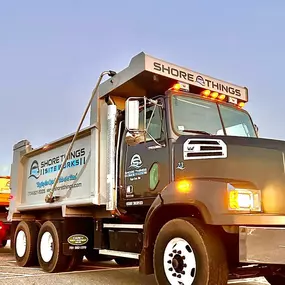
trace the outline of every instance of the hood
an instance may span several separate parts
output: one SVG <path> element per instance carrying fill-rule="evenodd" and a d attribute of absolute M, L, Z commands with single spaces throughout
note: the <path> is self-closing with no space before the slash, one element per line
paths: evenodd
<path fill-rule="evenodd" d="M 223 136 L 181 136 L 174 145 L 175 173 L 175 179 L 181 179 L 185 178 L 192 179 L 221 180 L 232 184 L 236 187 L 260 189 L 262 193 L 263 208 L 265 212 L 276 213 L 285 213 L 285 141 L 267 139 Z"/>

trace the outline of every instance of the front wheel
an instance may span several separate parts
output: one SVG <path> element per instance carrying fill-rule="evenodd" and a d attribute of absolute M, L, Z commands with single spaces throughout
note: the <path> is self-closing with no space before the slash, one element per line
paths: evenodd
<path fill-rule="evenodd" d="M 165 224 L 159 233 L 155 243 L 154 252 L 154 270 L 157 283 L 162 285 L 179 284 L 185 284 L 189 285 L 193 284 L 202 285 L 226 285 L 228 280 L 228 268 L 225 250 L 220 240 L 213 230 L 208 226 L 195 219 L 174 219 Z"/>

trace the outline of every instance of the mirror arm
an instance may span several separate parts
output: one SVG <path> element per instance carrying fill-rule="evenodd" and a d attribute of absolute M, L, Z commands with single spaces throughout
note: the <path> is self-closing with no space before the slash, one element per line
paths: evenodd
<path fill-rule="evenodd" d="M 146 132 L 157 145 L 162 147 L 166 145 L 163 145 L 160 143 L 155 139 L 154 139 L 152 135 L 149 134 L 151 133 Z"/>

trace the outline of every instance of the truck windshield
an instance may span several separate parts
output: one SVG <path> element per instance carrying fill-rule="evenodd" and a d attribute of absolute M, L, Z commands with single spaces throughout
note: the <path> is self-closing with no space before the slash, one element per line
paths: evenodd
<path fill-rule="evenodd" d="M 173 124 L 176 132 L 180 134 L 190 133 L 197 134 L 201 132 L 207 133 L 213 135 L 246 136 L 244 137 L 257 137 L 251 120 L 248 114 L 244 111 L 213 102 L 189 96 L 179 95 L 173 95 L 171 99 L 172 108 Z M 226 133 L 223 131 L 222 120 L 224 125 Z M 220 108 L 220 114 L 218 113 Z"/>

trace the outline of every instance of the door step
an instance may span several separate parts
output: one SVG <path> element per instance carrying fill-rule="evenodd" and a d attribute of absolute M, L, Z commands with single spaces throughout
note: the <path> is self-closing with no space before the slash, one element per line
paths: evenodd
<path fill-rule="evenodd" d="M 104 255 L 112 256 L 117 257 L 121 257 L 133 259 L 139 259 L 140 255 L 139 253 L 125 252 L 121 251 L 109 250 L 99 250 L 99 254 Z"/>
<path fill-rule="evenodd" d="M 109 224 L 105 223 L 104 225 L 103 223 L 103 228 L 116 229 L 143 229 L 144 224 Z"/>

